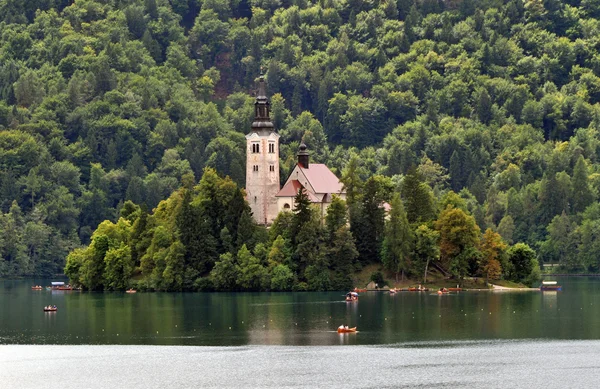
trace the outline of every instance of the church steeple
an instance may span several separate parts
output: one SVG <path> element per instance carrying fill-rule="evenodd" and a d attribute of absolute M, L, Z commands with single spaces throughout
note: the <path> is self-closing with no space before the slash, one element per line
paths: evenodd
<path fill-rule="evenodd" d="M 268 99 L 266 95 L 265 87 L 265 83 L 264 76 L 261 69 L 261 73 L 259 79 L 259 86 L 255 104 L 255 118 L 252 124 L 252 130 L 258 131 L 262 130 L 269 131 L 274 131 L 274 126 L 270 118 L 270 104 Z"/>
<path fill-rule="evenodd" d="M 255 118 L 252 124 L 250 131 L 246 136 L 247 145 L 246 152 L 246 196 L 256 223 L 267 225 L 272 223 L 278 213 L 278 205 L 276 195 L 280 191 L 279 168 L 279 137 L 270 118 L 270 105 L 266 93 L 265 80 L 261 70 L 255 105 Z"/>

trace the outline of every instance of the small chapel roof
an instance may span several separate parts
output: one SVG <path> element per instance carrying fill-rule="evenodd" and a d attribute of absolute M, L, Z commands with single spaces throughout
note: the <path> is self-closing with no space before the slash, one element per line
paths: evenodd
<path fill-rule="evenodd" d="M 343 185 L 335 174 L 324 164 L 317 164 L 311 163 L 307 169 L 301 165 L 297 165 L 301 170 L 316 193 L 329 194 L 336 194 L 345 193 Z"/>
<path fill-rule="evenodd" d="M 276 197 L 293 197 L 297 195 L 299 190 L 302 188 L 304 192 L 308 197 L 311 202 L 317 203 L 321 201 L 312 193 L 304 188 L 302 184 L 297 180 L 291 180 L 277 193 Z"/>

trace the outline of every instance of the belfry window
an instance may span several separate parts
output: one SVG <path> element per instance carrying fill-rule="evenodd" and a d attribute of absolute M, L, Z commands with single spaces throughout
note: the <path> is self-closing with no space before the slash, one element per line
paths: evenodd
<path fill-rule="evenodd" d="M 270 142 L 269 145 L 269 153 L 275 153 L 275 144 L 272 142 Z"/>
<path fill-rule="evenodd" d="M 260 151 L 260 147 L 259 143 L 252 143 L 252 153 L 259 153 Z"/>
<path fill-rule="evenodd" d="M 275 171 L 275 169 L 274 165 L 270 165 L 269 168 L 270 171 L 273 172 Z"/>
<path fill-rule="evenodd" d="M 258 170 L 259 166 L 257 165 L 253 165 L 253 170 L 254 172 L 258 172 L 259 168 Z"/>

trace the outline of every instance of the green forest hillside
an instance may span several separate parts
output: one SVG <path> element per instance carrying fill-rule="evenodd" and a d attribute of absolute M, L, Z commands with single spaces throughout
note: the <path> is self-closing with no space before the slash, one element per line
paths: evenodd
<path fill-rule="evenodd" d="M 212 184 L 222 179 L 230 197 L 245 183 L 245 138 L 254 114 L 252 94 L 263 66 L 275 125 L 281 134 L 281 179 L 291 171 L 300 140 L 308 144 L 312 160 L 328 164 L 357 196 L 348 198 L 352 234 L 337 239 L 354 242 L 345 255 L 353 263 L 340 265 L 299 254 L 293 219 L 281 232 L 286 257 L 313 261 L 314 271 L 326 268 L 338 275 L 381 260 L 392 273 L 421 273 L 411 268 L 423 258 L 442 260 L 455 275 L 511 276 L 510 250 L 535 250 L 541 262 L 559 262 L 569 271 L 598 271 L 600 267 L 600 173 L 600 2 L 592 0 L 318 0 L 0 0 L 0 276 L 62 273 L 68 252 L 91 242 L 93 230 L 117 226 L 130 232 L 139 218 L 153 220 L 147 241 L 120 272 L 156 276 L 148 287 L 171 289 L 207 286 L 203 278 L 223 255 L 230 254 L 222 263 L 252 263 L 254 257 L 266 270 L 268 254 L 277 238 L 248 227 L 249 235 L 236 243 L 239 222 L 248 219 L 243 204 L 231 211 L 234 221 L 212 218 L 209 264 L 199 266 L 184 280 L 161 283 L 166 274 L 155 271 L 159 258 L 145 272 L 141 260 L 153 242 L 179 258 L 193 252 L 193 240 L 185 240 L 187 222 L 167 222 L 189 203 L 208 213 L 203 186 L 193 187 L 210 167 Z M 290 266 L 280 271 L 282 279 L 311 282 L 303 267 Z M 129 239 L 121 237 L 104 245 L 96 265 L 110 262 L 107 249 L 118 250 Z M 470 227 L 459 243 L 446 234 L 457 220 Z M 384 201 L 398 205 L 387 227 L 377 205 Z M 121 288 L 125 285 L 92 279 L 89 288 Z M 155 234 L 159 224 L 171 232 L 162 237 Z M 329 288 L 322 279 L 311 288 Z M 328 244 L 332 246 L 337 230 L 331 230 Z M 158 204 L 171 195 L 172 206 Z M 285 260 L 272 262 L 271 271 Z"/>

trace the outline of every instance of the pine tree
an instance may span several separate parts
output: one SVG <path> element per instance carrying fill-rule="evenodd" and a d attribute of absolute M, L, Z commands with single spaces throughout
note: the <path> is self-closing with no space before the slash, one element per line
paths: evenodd
<path fill-rule="evenodd" d="M 312 216 L 311 202 L 304 188 L 300 188 L 294 200 L 295 205 L 293 210 L 294 214 L 291 227 L 291 234 L 292 242 L 297 243 L 296 238 L 303 226 L 311 220 Z"/>
<path fill-rule="evenodd" d="M 407 215 L 408 220 L 410 223 L 421 222 L 425 222 L 433 219 L 435 215 L 434 210 L 433 195 L 427 185 L 422 182 L 415 168 L 410 168 L 402 183 L 401 192 Z"/>
<path fill-rule="evenodd" d="M 573 189 L 572 196 L 572 207 L 574 213 L 579 213 L 584 211 L 588 205 L 590 205 L 594 200 L 594 194 L 590 186 L 588 177 L 587 166 L 584 157 L 580 156 L 575 165 L 573 172 L 573 178 L 572 185 Z"/>
<path fill-rule="evenodd" d="M 392 200 L 391 205 L 390 217 L 385 226 L 385 237 L 383 243 L 383 263 L 386 268 L 396 274 L 396 282 L 398 282 L 398 276 L 401 272 L 403 280 L 405 273 L 410 269 L 410 255 L 414 246 L 414 235 L 410 227 L 402 201 L 399 194 L 395 194 Z"/>
<path fill-rule="evenodd" d="M 345 204 L 345 202 L 336 195 L 334 195 L 331 203 L 327 209 L 327 214 L 325 218 L 325 225 L 327 233 L 328 239 L 332 240 L 334 235 L 341 227 L 346 225 L 348 221 L 347 216 L 347 210 Z"/>

